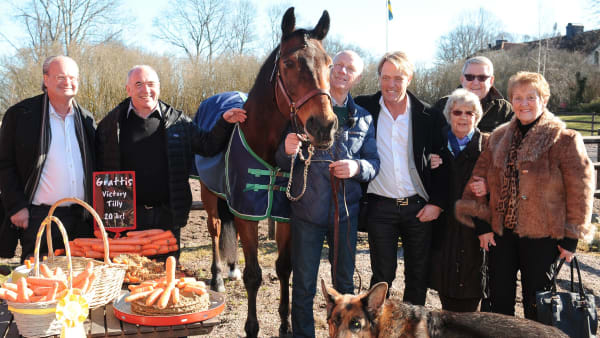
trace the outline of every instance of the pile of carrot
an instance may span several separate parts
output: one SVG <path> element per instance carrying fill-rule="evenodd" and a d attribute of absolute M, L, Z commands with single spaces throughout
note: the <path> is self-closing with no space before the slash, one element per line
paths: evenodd
<path fill-rule="evenodd" d="M 134 253 L 146 256 L 151 256 L 160 254 L 164 254 L 178 250 L 177 242 L 172 232 L 159 229 L 151 229 L 153 230 L 133 231 L 129 231 L 126 236 L 115 239 L 108 239 L 109 245 L 109 254 L 111 259 L 121 254 L 128 253 Z M 95 234 L 96 238 L 78 238 L 69 242 L 72 256 L 78 256 L 102 259 L 104 256 L 104 246 L 100 232 L 96 230 Z M 55 250 L 55 255 L 59 255 L 64 254 L 64 249 Z"/>
<path fill-rule="evenodd" d="M 0 289 L 0 298 L 7 300 L 26 303 L 51 301 L 62 298 L 68 292 L 67 287 L 67 277 L 60 267 L 55 268 L 54 271 L 50 270 L 47 265 L 41 263 L 40 267 L 41 277 L 34 277 L 20 278 L 14 283 L 5 282 Z M 72 283 L 76 293 L 83 294 L 89 291 L 95 278 L 93 271 L 93 262 L 89 261 L 85 270 L 74 277 Z"/>
<path fill-rule="evenodd" d="M 176 261 L 174 257 L 170 256 L 166 262 L 166 277 L 152 281 L 145 281 L 138 285 L 130 285 L 129 287 L 131 294 L 125 298 L 125 301 L 130 302 L 141 299 L 145 299 L 145 306 L 151 306 L 156 305 L 159 309 L 163 309 L 170 305 L 174 305 L 179 302 L 181 294 L 190 293 L 202 295 L 207 293 L 205 282 L 195 280 L 195 278 L 185 277 L 178 279 L 175 278 Z"/>

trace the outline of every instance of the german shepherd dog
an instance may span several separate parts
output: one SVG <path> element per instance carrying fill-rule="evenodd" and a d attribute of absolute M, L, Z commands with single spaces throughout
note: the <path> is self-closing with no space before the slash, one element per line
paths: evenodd
<path fill-rule="evenodd" d="M 447 338 L 458 337 L 462 338 L 467 337 L 550 337 L 555 338 L 568 336 L 558 329 L 530 320 L 492 313 L 475 312 L 467 313 L 458 313 L 441 310 L 430 310 L 424 307 L 407 304 L 394 299 L 385 299 L 388 287 L 386 282 L 381 282 L 375 285 L 366 293 L 357 296 L 351 295 L 342 295 L 332 288 L 326 286 L 321 278 L 322 291 L 327 301 L 327 319 L 330 337 L 384 337 L 388 338 L 397 337 L 442 337 Z"/>

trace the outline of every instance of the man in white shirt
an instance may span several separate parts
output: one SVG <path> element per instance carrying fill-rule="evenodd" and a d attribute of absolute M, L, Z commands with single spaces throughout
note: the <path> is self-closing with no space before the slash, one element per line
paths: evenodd
<path fill-rule="evenodd" d="M 426 296 L 432 228 L 431 222 L 439 216 L 444 206 L 446 187 L 441 171 L 431 171 L 429 167 L 429 156 L 438 146 L 433 116 L 427 104 L 422 102 L 406 89 L 413 77 L 414 68 L 404 52 L 392 52 L 383 56 L 379 63 L 378 70 L 381 91 L 373 95 L 360 96 L 356 98 L 356 103 L 367 109 L 373 115 L 376 131 L 377 148 L 381 163 L 379 174 L 370 183 L 367 190 L 368 210 L 368 229 L 372 272 L 371 286 L 383 280 L 391 286 L 396 274 L 398 240 L 401 236 L 405 265 L 405 287 L 403 300 L 418 305 L 424 305 Z"/>
<path fill-rule="evenodd" d="M 12 225 L 19 229 L 22 248 L 22 261 L 33 253 L 37 232 L 51 205 L 63 198 L 74 197 L 91 202 L 91 178 L 94 160 L 93 158 L 95 123 L 92 115 L 77 104 L 74 98 L 79 88 L 79 69 L 74 60 L 66 56 L 52 56 L 45 60 L 43 66 L 43 94 L 21 101 L 7 110 L 0 131 L 0 189 L 7 216 L 2 226 L 3 232 L 9 230 Z M 65 226 L 70 238 L 90 236 L 92 232 L 90 219 L 79 205 L 62 204 L 54 213 Z M 53 231 L 53 248 L 63 247 L 62 240 L 55 225 Z M 48 251 L 44 240 L 40 251 Z"/>

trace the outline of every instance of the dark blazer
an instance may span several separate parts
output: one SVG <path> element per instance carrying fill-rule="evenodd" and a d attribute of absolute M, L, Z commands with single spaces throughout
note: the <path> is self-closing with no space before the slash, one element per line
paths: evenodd
<path fill-rule="evenodd" d="M 435 131 L 436 128 L 434 119 L 434 115 L 428 104 L 421 101 L 415 96 L 407 90 L 407 94 L 410 101 L 411 113 L 414 161 L 421 180 L 430 198 L 428 203 L 436 205 L 444 209 L 446 208 L 447 184 L 441 175 L 443 170 L 431 171 L 429 164 L 429 155 L 433 153 L 439 149 L 442 142 L 440 138 L 441 131 Z M 377 135 L 377 126 L 380 109 L 379 101 L 381 97 L 380 91 L 372 95 L 363 95 L 355 98 L 355 103 L 366 109 L 373 117 L 376 137 Z M 363 191 L 366 192 L 366 185 L 363 185 Z"/>
<path fill-rule="evenodd" d="M 28 207 L 33 193 L 37 190 L 37 181 L 26 190 L 25 185 L 30 176 L 39 174 L 43 168 L 40 163 L 43 150 L 40 147 L 40 135 L 42 124 L 42 113 L 44 105 L 45 95 L 43 94 L 22 101 L 11 107 L 6 111 L 0 131 L 0 189 L 2 193 L 2 200 L 6 213 L 9 217 L 23 208 Z M 77 109 L 81 114 L 84 130 L 86 152 L 91 155 L 90 161 L 93 166 L 94 160 L 95 124 L 93 116 L 75 103 Z M 91 197 L 91 184 L 87 184 L 86 195 Z M 91 172 L 86 174 L 86 179 L 91 182 Z"/>
<path fill-rule="evenodd" d="M 446 143 L 439 149 L 438 153 L 443 160 L 442 167 L 448 167 L 447 171 L 449 186 L 449 206 L 434 223 L 432 253 L 431 286 L 444 296 L 459 299 L 481 297 L 481 275 L 482 255 L 480 251 L 478 236 L 475 229 L 464 226 L 455 219 L 453 204 L 460 199 L 481 152 L 486 146 L 489 134 L 483 134 L 476 128 L 470 141 L 456 159 L 447 147 L 447 133 L 450 126 L 446 126 L 442 132 L 442 136 Z"/>

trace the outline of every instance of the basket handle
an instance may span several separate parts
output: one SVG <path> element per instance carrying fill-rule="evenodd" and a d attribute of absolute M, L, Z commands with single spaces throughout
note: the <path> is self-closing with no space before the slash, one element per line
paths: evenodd
<path fill-rule="evenodd" d="M 102 220 L 95 210 L 91 206 L 85 202 L 77 198 L 63 198 L 54 203 L 51 207 L 47 215 L 51 217 L 55 210 L 60 204 L 70 202 L 78 204 L 84 208 L 94 217 L 102 235 L 103 244 L 104 248 L 104 262 L 107 264 L 112 265 L 112 262 L 109 257 L 109 248 L 108 237 L 103 224 Z M 48 249 L 49 247 L 48 257 L 54 257 L 54 252 L 52 248 L 51 241 L 52 243 L 50 231 L 47 233 Z M 68 246 L 68 243 L 65 245 Z"/>
<path fill-rule="evenodd" d="M 34 251 L 35 260 L 34 271 L 36 277 L 39 277 L 40 273 L 40 249 L 41 239 L 45 229 L 47 233 L 51 233 L 51 225 L 53 221 L 56 223 L 62 236 L 65 246 L 65 252 L 67 259 L 68 265 L 67 263 L 68 272 L 67 276 L 68 288 L 72 290 L 72 259 L 69 245 L 68 244 L 68 237 L 64 226 L 60 220 L 56 216 L 49 215 L 43 220 L 36 236 L 36 241 Z M 51 247 L 51 240 L 49 244 Z"/>

